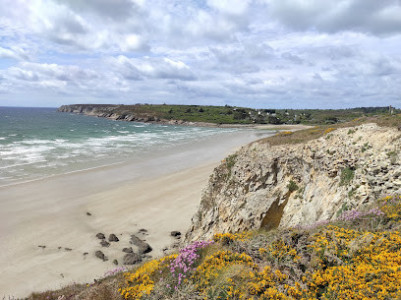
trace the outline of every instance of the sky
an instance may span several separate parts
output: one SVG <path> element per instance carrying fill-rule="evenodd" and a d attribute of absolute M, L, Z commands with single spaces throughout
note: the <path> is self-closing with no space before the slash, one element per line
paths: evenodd
<path fill-rule="evenodd" d="M 0 106 L 33 106 L 56 107 L 63 104 L 84 103 L 111 103 L 122 104 L 145 103 L 228 105 L 262 108 L 345 108 L 365 106 L 401 106 L 401 0 L 0 0 Z"/>

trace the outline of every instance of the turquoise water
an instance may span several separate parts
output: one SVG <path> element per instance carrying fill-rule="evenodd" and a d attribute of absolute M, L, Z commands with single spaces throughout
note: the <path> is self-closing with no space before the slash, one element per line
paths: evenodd
<path fill-rule="evenodd" d="M 179 147 L 192 141 L 204 139 L 214 135 L 235 131 L 238 129 L 226 129 L 195 127 L 160 125 L 118 121 L 100 118 L 57 112 L 55 108 L 18 108 L 0 107 L 0 186 L 61 174 L 123 162 L 132 159 L 139 159 L 153 151 Z"/>

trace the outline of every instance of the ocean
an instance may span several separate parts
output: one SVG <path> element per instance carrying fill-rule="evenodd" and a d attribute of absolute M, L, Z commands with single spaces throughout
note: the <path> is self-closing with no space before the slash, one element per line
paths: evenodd
<path fill-rule="evenodd" d="M 123 163 L 133 160 L 139 161 L 151 153 L 179 149 L 185 145 L 221 134 L 238 131 L 237 129 L 179 126 L 151 124 L 118 121 L 81 115 L 56 112 L 57 108 L 26 108 L 0 107 L 0 187 L 35 180 L 52 176 L 96 168 L 108 165 Z"/>

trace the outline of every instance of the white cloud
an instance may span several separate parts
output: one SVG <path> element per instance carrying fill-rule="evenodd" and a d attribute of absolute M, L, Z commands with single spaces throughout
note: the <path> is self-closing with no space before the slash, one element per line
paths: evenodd
<path fill-rule="evenodd" d="M 397 34 L 401 33 L 401 3 L 397 0 L 329 0 L 325 1 L 315 0 L 265 0 L 269 7 L 268 12 L 269 15 L 290 28 L 301 31 L 306 30 L 315 30 L 327 32 L 350 31 L 356 31 L 374 34 Z"/>
<path fill-rule="evenodd" d="M 231 15 L 241 15 L 245 13 L 246 13 L 251 2 L 250 0 L 207 0 L 207 4 L 211 7 L 221 12 Z"/>
<path fill-rule="evenodd" d="M 399 95 L 401 61 L 401 6 L 398 0 L 204 0 L 170 0 L 70 0 L 0 0 L 0 105 L 8 97 L 17 97 L 24 104 L 22 94 L 35 95 L 36 99 L 61 99 L 55 105 L 88 99 L 92 102 L 114 101 L 119 103 L 148 102 L 231 104 L 250 106 L 302 107 L 382 105 L 384 101 L 401 106 Z"/>
<path fill-rule="evenodd" d="M 12 46 L 9 48 L 4 48 L 0 46 L 0 58 L 9 58 L 19 60 L 29 60 L 30 55 L 29 54 L 27 50 L 22 48 L 18 46 Z"/>
<path fill-rule="evenodd" d="M 121 55 L 116 58 L 109 58 L 108 60 L 115 72 L 120 74 L 125 78 L 129 80 L 158 79 L 166 79 L 189 80 L 195 79 L 195 76 L 189 67 L 184 62 L 167 58 L 156 58 L 146 57 L 142 59 L 129 58 L 125 56 Z"/>

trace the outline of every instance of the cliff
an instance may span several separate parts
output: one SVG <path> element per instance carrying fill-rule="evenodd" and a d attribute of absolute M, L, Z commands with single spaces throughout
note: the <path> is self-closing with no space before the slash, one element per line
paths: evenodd
<path fill-rule="evenodd" d="M 82 114 L 90 116 L 94 116 L 107 118 L 115 120 L 134 121 L 140 122 L 144 122 L 161 121 L 159 118 L 155 118 L 152 114 L 140 113 L 136 113 L 127 109 L 120 105 L 108 105 L 92 104 L 94 105 L 86 104 L 77 104 L 75 105 L 65 105 L 61 106 L 58 110 L 60 112 Z"/>
<path fill-rule="evenodd" d="M 150 104 L 121 105 L 105 104 L 74 104 L 72 105 L 63 105 L 58 110 L 62 112 L 76 113 L 113 119 L 118 120 L 144 122 L 151 122 L 169 124 L 218 126 L 221 124 L 246 124 L 250 125 L 255 124 L 302 124 L 307 125 L 343 123 L 357 118 L 381 115 L 388 115 L 389 107 L 366 107 L 349 109 L 329 110 L 323 110 L 300 109 L 296 110 L 284 109 L 257 109 L 229 106 L 186 105 Z M 394 114 L 401 113 L 401 110 L 393 109 Z"/>
<path fill-rule="evenodd" d="M 186 240 L 210 239 L 216 233 L 247 231 L 261 228 L 268 229 L 310 224 L 321 221 L 334 220 L 346 210 L 363 208 L 382 195 L 401 193 L 401 168 L 399 157 L 401 132 L 394 128 L 380 127 L 375 124 L 364 124 L 353 128 L 327 129 L 323 137 L 304 143 L 271 146 L 268 140 L 260 141 L 244 147 L 235 154 L 230 156 L 215 169 L 203 194 L 198 212 L 192 219 L 192 226 L 186 236 Z"/>
<path fill-rule="evenodd" d="M 200 126 L 215 127 L 223 126 L 221 124 L 225 123 L 224 120 L 213 119 L 214 113 L 207 115 L 206 119 L 201 116 L 195 116 L 191 113 L 187 112 L 189 106 L 157 105 L 125 105 L 77 104 L 75 105 L 63 105 L 57 110 L 61 112 L 81 114 L 117 120 L 132 122 L 138 122 L 164 124 L 175 125 Z M 234 123 L 233 120 L 226 120 L 226 126 L 228 127 L 230 123 Z M 179 111 L 174 113 L 174 109 Z M 185 112 L 181 110 L 185 108 Z"/>

